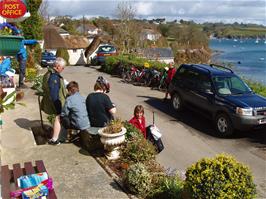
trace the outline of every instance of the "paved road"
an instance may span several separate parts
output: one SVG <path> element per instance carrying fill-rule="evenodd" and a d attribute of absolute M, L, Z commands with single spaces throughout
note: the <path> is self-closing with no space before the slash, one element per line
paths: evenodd
<path fill-rule="evenodd" d="M 163 93 L 149 88 L 136 86 L 124 83 L 121 79 L 99 72 L 92 68 L 79 66 L 66 68 L 63 75 L 68 81 L 75 80 L 79 82 L 81 92 L 84 96 L 93 91 L 93 85 L 98 75 L 106 77 L 111 83 L 111 91 L 109 95 L 111 99 L 117 106 L 118 111 L 117 116 L 129 120 L 132 116 L 135 105 L 142 104 L 145 108 L 145 113 L 147 124 L 152 123 L 152 112 L 155 111 L 155 123 L 160 129 L 163 135 L 163 141 L 166 149 L 158 155 L 158 160 L 160 164 L 167 168 L 176 169 L 183 172 L 191 164 L 204 157 L 212 157 L 219 153 L 229 153 L 236 157 L 237 160 L 244 163 L 250 167 L 255 177 L 255 181 L 258 187 L 260 198 L 266 198 L 266 131 L 252 131 L 244 133 L 238 132 L 233 138 L 227 139 L 223 139 L 215 137 L 215 130 L 210 121 L 191 111 L 184 111 L 181 115 L 172 110 L 170 102 L 164 102 L 160 99 L 164 97 Z"/>

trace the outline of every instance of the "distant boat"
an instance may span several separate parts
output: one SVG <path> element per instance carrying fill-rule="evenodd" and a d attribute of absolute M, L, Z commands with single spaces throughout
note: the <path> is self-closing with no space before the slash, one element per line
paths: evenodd
<path fill-rule="evenodd" d="M 259 38 L 257 38 L 255 42 L 257 45 L 259 42 Z"/>
<path fill-rule="evenodd" d="M 232 41 L 236 42 L 239 40 L 235 39 Z"/>
<path fill-rule="evenodd" d="M 266 44 L 266 38 L 264 41 L 264 44 Z"/>

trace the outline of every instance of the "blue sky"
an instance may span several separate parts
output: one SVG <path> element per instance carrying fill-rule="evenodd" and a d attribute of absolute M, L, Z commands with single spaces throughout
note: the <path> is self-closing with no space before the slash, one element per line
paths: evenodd
<path fill-rule="evenodd" d="M 193 20 L 200 23 L 208 21 L 209 22 L 218 22 L 231 23 L 235 22 L 244 23 L 253 23 L 266 25 L 266 0 L 192 0 L 173 1 L 165 0 L 156 1 L 154 0 L 126 0 L 128 1 L 123 1 L 131 4 L 136 9 L 136 18 L 146 19 L 159 18 L 165 18 L 170 21 L 176 19 Z M 50 16 L 69 15 L 76 18 L 80 18 L 83 14 L 87 17 L 105 16 L 106 17 L 115 18 L 116 9 L 119 2 L 122 1 L 108 0 L 65 0 L 42 0 L 48 2 L 48 12 Z"/>

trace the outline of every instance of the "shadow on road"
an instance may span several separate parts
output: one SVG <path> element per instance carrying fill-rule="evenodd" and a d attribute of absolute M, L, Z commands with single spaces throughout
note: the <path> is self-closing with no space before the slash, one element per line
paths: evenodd
<path fill-rule="evenodd" d="M 191 128 L 200 132 L 196 132 L 199 133 L 207 135 L 214 137 L 219 138 L 216 133 L 216 131 L 212 121 L 204 117 L 200 114 L 191 110 L 186 109 L 178 114 L 172 107 L 170 101 L 170 99 L 166 102 L 160 99 L 148 96 L 138 96 L 136 97 L 146 98 L 144 102 L 156 109 L 172 117 L 171 121 L 175 121 L 180 122 L 187 128 Z M 236 131 L 234 135 L 230 138 L 227 139 L 246 139 L 250 142 L 256 143 L 260 145 L 255 147 L 260 148 L 261 148 L 266 151 L 266 130 L 265 128 L 263 129 L 252 130 L 245 132 Z"/>
<path fill-rule="evenodd" d="M 32 130 L 30 129 L 35 126 L 40 126 L 40 120 L 32 120 L 32 121 L 26 118 L 18 118 L 13 121 L 18 125 L 16 126 L 19 126 L 21 128 L 28 130 Z"/>
<path fill-rule="evenodd" d="M 170 120 L 173 121 L 180 122 L 187 128 L 192 128 L 205 134 L 209 135 L 214 136 L 215 134 L 214 128 L 212 124 L 210 124 L 210 120 L 207 119 L 203 117 L 197 113 L 189 110 L 185 110 L 179 113 L 178 113 L 173 109 L 171 105 L 170 100 L 164 101 L 160 99 L 147 96 L 139 96 L 137 97 L 147 98 L 144 102 L 162 112 L 172 117 Z"/>

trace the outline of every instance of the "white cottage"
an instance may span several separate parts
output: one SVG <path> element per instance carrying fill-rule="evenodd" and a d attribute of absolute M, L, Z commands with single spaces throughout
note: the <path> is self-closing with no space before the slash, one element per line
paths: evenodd
<path fill-rule="evenodd" d="M 69 64 L 72 65 L 82 65 L 86 64 L 86 62 L 85 51 L 89 44 L 89 42 L 87 38 L 82 36 L 78 36 L 71 35 L 67 36 L 66 36 L 63 38 L 65 42 L 69 56 Z"/>
<path fill-rule="evenodd" d="M 100 33 L 101 31 L 102 30 L 93 25 L 87 24 L 82 25 L 78 26 L 76 30 L 80 33 L 82 34 L 89 35 L 96 35 Z"/>
<path fill-rule="evenodd" d="M 156 41 L 157 40 L 161 37 L 161 34 L 155 31 L 156 30 L 148 29 L 143 29 L 141 32 L 141 39 L 144 40 Z"/>
<path fill-rule="evenodd" d="M 173 52 L 171 48 L 145 48 L 147 49 L 142 49 L 140 53 L 143 57 L 148 59 L 151 60 L 163 62 L 168 64 L 174 62 L 174 57 Z"/>

